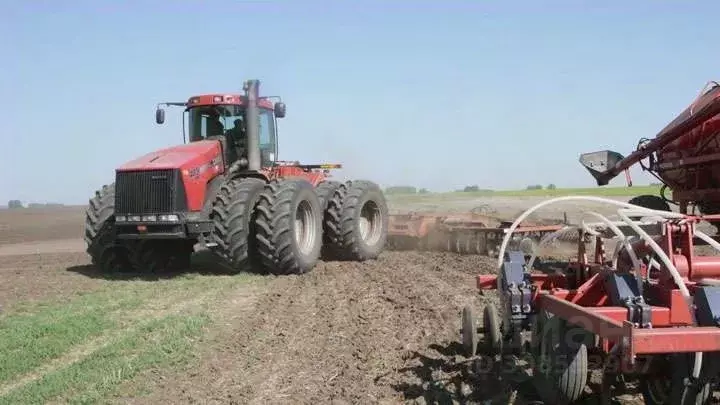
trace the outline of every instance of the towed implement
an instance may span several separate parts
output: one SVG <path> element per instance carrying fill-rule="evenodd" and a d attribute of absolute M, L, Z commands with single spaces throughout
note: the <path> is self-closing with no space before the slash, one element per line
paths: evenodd
<path fill-rule="evenodd" d="M 593 175 L 600 185 L 646 157 L 651 161 L 648 167 L 673 193 L 673 198 L 642 196 L 627 203 L 596 197 L 568 196 L 546 201 L 528 210 L 513 223 L 500 248 L 496 275 L 477 275 L 477 287 L 481 290 L 498 290 L 500 306 L 486 305 L 483 310 L 483 327 L 478 329 L 473 307 L 463 308 L 462 343 L 468 355 L 475 355 L 482 335 L 484 348 L 488 354 L 525 354 L 530 359 L 538 393 L 547 404 L 580 403 L 587 385 L 589 370 L 599 371 L 603 378 L 599 393 L 604 403 L 609 404 L 615 390 L 621 389 L 631 378 L 636 380 L 645 403 L 655 405 L 691 405 L 708 404 L 720 378 L 720 257 L 717 236 L 702 231 L 704 224 L 720 224 L 717 186 L 720 182 L 720 87 L 715 83 L 652 140 L 644 142 L 637 151 L 625 158 L 614 152 L 605 151 L 582 155 L 580 161 Z M 595 212 L 586 213 L 594 222 L 579 223 L 578 256 L 569 262 L 543 260 L 508 249 L 511 234 L 526 216 L 543 206 L 567 200 L 587 200 L 619 206 L 614 219 Z M 679 204 L 679 212 L 672 212 L 668 205 L 673 202 Z M 690 213 L 690 206 L 699 208 L 701 215 Z M 549 242 L 554 235 L 548 235 L 541 243 Z"/>
<path fill-rule="evenodd" d="M 473 210 L 465 213 L 423 213 L 413 212 L 405 214 L 391 214 L 389 218 L 388 243 L 388 248 L 396 250 L 410 250 L 449 251 L 464 254 L 473 254 L 491 256 L 496 256 L 501 242 L 511 223 Z M 511 240 L 511 246 L 526 252 L 531 251 L 543 236 L 557 231 L 565 227 L 559 223 L 542 224 L 524 221 L 522 225 L 516 229 Z"/>
<path fill-rule="evenodd" d="M 105 271 L 144 270 L 157 271 L 187 268 L 193 251 L 209 249 L 226 262 L 233 271 L 265 271 L 277 274 L 304 273 L 312 269 L 320 258 L 363 261 L 376 258 L 384 248 L 387 235 L 388 212 L 385 198 L 377 183 L 365 180 L 340 182 L 330 179 L 329 170 L 342 166 L 323 164 L 311 165 L 277 159 L 277 119 L 285 116 L 286 107 L 282 101 L 271 103 L 271 97 L 259 97 L 259 80 L 247 80 L 244 85 L 244 94 L 209 94 L 191 97 L 186 101 L 160 104 L 184 107 L 189 129 L 189 142 L 148 153 L 117 168 L 114 182 L 97 190 L 86 211 L 85 240 L 93 263 Z M 165 119 L 165 110 L 157 106 L 156 122 L 161 125 Z"/>

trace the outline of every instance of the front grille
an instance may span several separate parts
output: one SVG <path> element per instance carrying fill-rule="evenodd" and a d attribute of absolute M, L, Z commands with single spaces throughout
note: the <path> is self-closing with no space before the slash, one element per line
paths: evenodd
<path fill-rule="evenodd" d="M 147 214 L 170 213 L 185 211 L 186 206 L 184 186 L 178 169 L 164 169 L 162 170 L 126 171 L 120 171 L 116 173 L 115 195 L 115 212 L 125 214 Z"/>

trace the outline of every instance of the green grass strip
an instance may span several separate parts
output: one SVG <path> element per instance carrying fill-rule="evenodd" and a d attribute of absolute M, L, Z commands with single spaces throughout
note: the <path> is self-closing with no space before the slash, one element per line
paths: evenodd
<path fill-rule="evenodd" d="M 4 382 L 16 376 L 27 372 L 51 360 L 59 357 L 73 347 L 101 334 L 106 330 L 117 327 L 112 315 L 116 311 L 138 308 L 144 301 L 145 296 L 149 296 L 152 291 L 145 291 L 145 295 L 138 291 L 130 290 L 119 294 L 102 293 L 86 295 L 62 305 L 46 306 L 39 306 L 36 313 L 19 313 L 0 319 L 0 382 Z"/>
<path fill-rule="evenodd" d="M 205 314 L 198 315 L 171 315 L 151 321 L 135 330 L 116 339 L 112 342 L 81 360 L 68 366 L 47 374 L 43 377 L 13 391 L 0 399 L 1 404 L 41 403 L 52 400 L 64 403 L 83 404 L 96 403 L 112 395 L 118 388 L 120 384 L 133 378 L 143 371 L 153 368 L 173 367 L 186 363 L 192 356 L 193 338 L 197 337 L 209 320 Z"/>

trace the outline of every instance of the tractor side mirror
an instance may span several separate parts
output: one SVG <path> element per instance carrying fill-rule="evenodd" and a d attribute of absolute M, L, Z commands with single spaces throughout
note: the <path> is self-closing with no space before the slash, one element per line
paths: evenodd
<path fill-rule="evenodd" d="M 165 113 L 164 109 L 160 108 L 157 108 L 156 111 L 156 123 L 159 124 L 163 124 L 165 120 Z"/>
<path fill-rule="evenodd" d="M 286 105 L 282 102 L 276 102 L 274 106 L 274 111 L 275 115 L 277 118 L 281 118 L 285 117 L 286 113 Z"/>

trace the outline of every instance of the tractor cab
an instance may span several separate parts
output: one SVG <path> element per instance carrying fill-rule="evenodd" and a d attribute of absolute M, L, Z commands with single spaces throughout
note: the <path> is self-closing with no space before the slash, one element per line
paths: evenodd
<path fill-rule="evenodd" d="M 238 95 L 209 94 L 190 97 L 186 103 L 163 103 L 167 105 L 178 105 L 186 107 L 184 112 L 187 113 L 187 139 L 191 142 L 207 140 L 216 140 L 221 143 L 226 166 L 229 167 L 238 162 L 243 166 L 247 166 L 250 155 L 250 146 L 248 129 L 248 124 L 253 118 L 248 116 L 256 111 L 257 145 L 259 153 L 261 167 L 268 167 L 273 166 L 277 158 L 277 118 L 285 117 L 285 104 L 281 102 L 273 104 L 266 98 L 258 98 L 255 102 L 256 109 L 251 107 L 247 96 Z M 156 114 L 156 122 L 161 125 L 164 121 L 164 110 L 158 107 Z M 185 139 L 185 127 L 183 126 Z"/>

